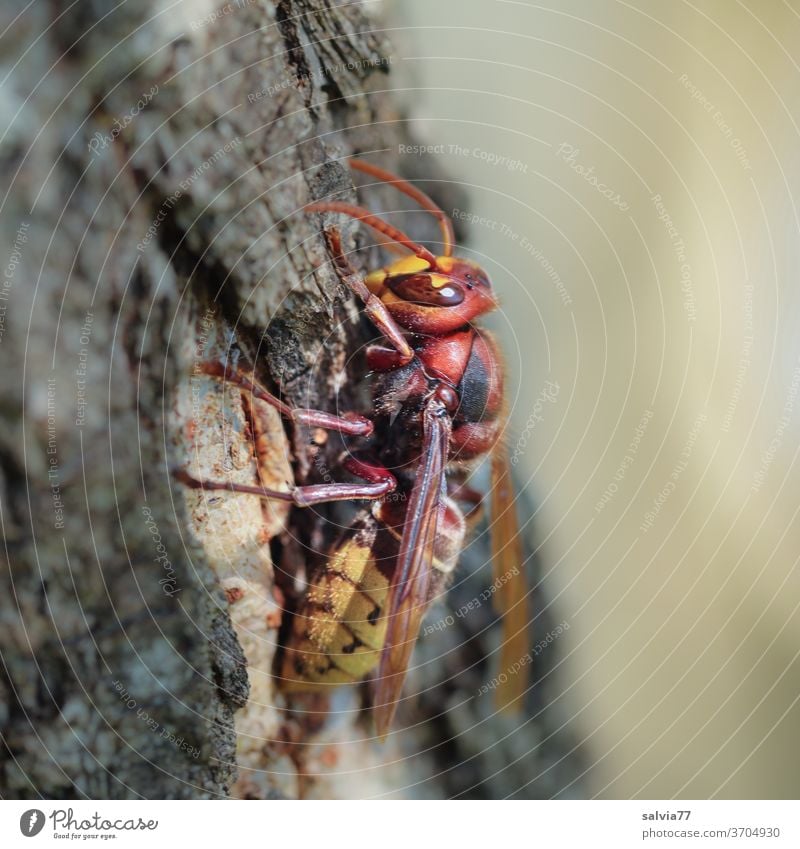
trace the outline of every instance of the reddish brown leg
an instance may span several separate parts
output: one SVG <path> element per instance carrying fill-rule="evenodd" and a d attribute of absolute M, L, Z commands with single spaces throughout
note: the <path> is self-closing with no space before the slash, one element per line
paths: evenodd
<path fill-rule="evenodd" d="M 296 423 L 338 432 L 350 436 L 370 436 L 373 430 L 373 424 L 371 420 L 363 416 L 353 413 L 341 417 L 319 410 L 290 407 L 238 369 L 218 361 L 207 361 L 197 365 L 197 370 L 205 374 L 228 381 L 274 407 L 284 416 Z"/>
<path fill-rule="evenodd" d="M 387 339 L 400 356 L 401 360 L 400 364 L 405 364 L 413 360 L 413 352 L 401 330 L 390 314 L 381 300 L 369 290 L 361 277 L 350 264 L 343 252 L 340 232 L 335 228 L 329 228 L 324 231 L 341 279 L 363 302 L 365 311 L 375 326 Z"/>
<path fill-rule="evenodd" d="M 410 361 L 396 350 L 382 345 L 369 345 L 366 350 L 366 359 L 368 368 L 372 371 L 381 372 L 387 372 L 406 364 Z"/>
<path fill-rule="evenodd" d="M 386 468 L 349 457 L 343 465 L 355 475 L 364 479 L 365 483 L 356 484 L 342 483 L 321 484 L 297 487 L 288 492 L 273 490 L 259 486 L 220 481 L 202 480 L 195 478 L 182 469 L 177 469 L 172 472 L 177 480 L 190 487 L 205 490 L 225 490 L 236 493 L 256 495 L 262 498 L 279 500 L 289 502 L 299 507 L 306 507 L 327 502 L 364 499 L 377 500 L 391 493 L 396 487 L 396 478 Z"/>

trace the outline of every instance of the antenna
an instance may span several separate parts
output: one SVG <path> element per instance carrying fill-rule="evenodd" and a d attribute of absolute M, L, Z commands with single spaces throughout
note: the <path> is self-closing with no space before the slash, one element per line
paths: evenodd
<path fill-rule="evenodd" d="M 391 184 L 399 191 L 414 200 L 424 209 L 436 217 L 439 222 L 443 238 L 443 256 L 451 256 L 454 244 L 454 233 L 451 219 L 445 213 L 430 197 L 407 181 L 379 167 L 359 159 L 353 158 L 349 160 L 350 168 L 370 175 L 383 182 Z"/>

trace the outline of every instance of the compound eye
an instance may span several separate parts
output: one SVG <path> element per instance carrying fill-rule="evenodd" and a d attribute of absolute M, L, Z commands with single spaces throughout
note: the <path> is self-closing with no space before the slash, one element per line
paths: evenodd
<path fill-rule="evenodd" d="M 461 287 L 451 279 L 443 275 L 423 273 L 415 273 L 388 277 L 384 284 L 398 297 L 409 302 L 429 306 L 451 307 L 461 304 L 464 299 L 464 293 Z"/>

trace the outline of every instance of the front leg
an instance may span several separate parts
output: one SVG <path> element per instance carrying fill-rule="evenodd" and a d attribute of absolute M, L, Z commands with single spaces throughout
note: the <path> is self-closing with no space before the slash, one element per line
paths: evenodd
<path fill-rule="evenodd" d="M 381 300 L 370 291 L 362 278 L 349 262 L 343 252 L 340 232 L 335 228 L 327 228 L 325 232 L 326 239 L 341 279 L 361 300 L 367 315 L 375 326 L 391 344 L 401 365 L 407 364 L 413 359 L 414 353 L 400 327 L 395 321 Z"/>
<path fill-rule="evenodd" d="M 296 487 L 288 491 L 281 491 L 262 486 L 196 478 L 184 469 L 174 469 L 172 473 L 177 480 L 189 487 L 215 491 L 224 490 L 231 492 L 254 495 L 267 499 L 283 501 L 302 507 L 328 502 L 363 499 L 377 500 L 392 492 L 397 484 L 395 477 L 385 468 L 349 456 L 343 465 L 346 469 L 366 482 L 357 484 L 341 483 L 318 484 Z M 265 387 L 236 367 L 215 360 L 201 363 L 197 367 L 198 372 L 230 382 L 251 396 L 269 404 L 294 423 L 338 432 L 346 436 L 367 437 L 373 433 L 373 424 L 371 420 L 355 413 L 338 416 L 320 410 L 291 407 L 269 392 Z"/>
<path fill-rule="evenodd" d="M 227 381 L 276 408 L 282 415 L 295 423 L 337 432 L 347 436 L 357 436 L 366 437 L 372 435 L 373 425 L 371 420 L 355 413 L 338 416 L 320 410 L 291 407 L 279 399 L 259 383 L 245 374 L 242 370 L 221 362 L 214 360 L 200 363 L 197 368 L 201 373 Z"/>
<path fill-rule="evenodd" d="M 261 486 L 242 484 L 226 481 L 215 481 L 195 478 L 182 468 L 173 470 L 174 477 L 182 483 L 192 488 L 214 491 L 223 490 L 236 493 L 255 495 L 262 498 L 288 502 L 300 507 L 307 507 L 323 503 L 364 499 L 369 500 L 379 500 L 394 491 L 397 485 L 396 477 L 384 467 L 359 460 L 351 456 L 342 465 L 353 474 L 363 479 L 365 483 L 335 483 L 317 484 L 295 487 L 287 492 L 270 489 Z"/>

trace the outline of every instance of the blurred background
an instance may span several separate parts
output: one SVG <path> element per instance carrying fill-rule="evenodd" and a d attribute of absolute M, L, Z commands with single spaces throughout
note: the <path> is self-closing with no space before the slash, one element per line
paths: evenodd
<path fill-rule="evenodd" d="M 793 753 L 800 728 L 800 617 L 798 613 L 800 364 L 798 331 L 798 119 L 800 4 L 792 2 L 657 2 L 470 0 L 440 3 L 405 0 L 381 4 L 396 52 L 389 80 L 412 120 L 412 132 L 427 148 L 398 151 L 416 174 L 439 171 L 468 193 L 468 206 L 447 210 L 467 228 L 465 252 L 485 265 L 502 296 L 503 310 L 492 321 L 508 359 L 512 420 L 508 438 L 519 485 L 537 508 L 521 516 L 539 554 L 551 621 L 567 623 L 548 687 L 570 733 L 586 753 L 584 792 L 601 797 L 798 797 L 800 763 Z"/>

